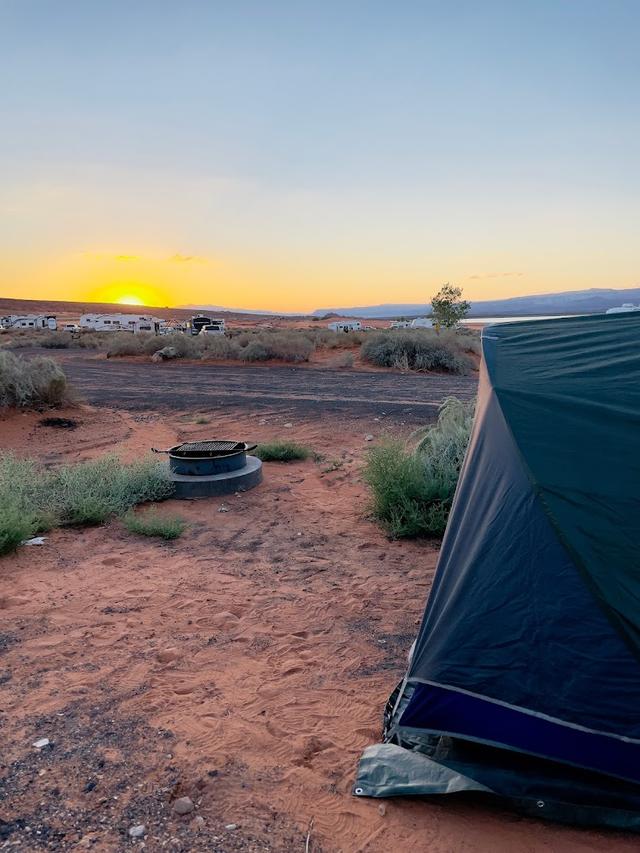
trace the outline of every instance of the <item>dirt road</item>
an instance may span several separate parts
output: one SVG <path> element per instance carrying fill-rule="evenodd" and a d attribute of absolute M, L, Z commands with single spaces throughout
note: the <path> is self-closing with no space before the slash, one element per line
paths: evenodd
<path fill-rule="evenodd" d="M 347 415 L 351 418 L 367 418 L 386 415 L 409 424 L 418 424 L 433 419 L 439 405 L 448 395 L 469 399 L 476 394 L 477 378 L 443 375 L 351 371 L 278 366 L 237 366 L 179 363 L 156 364 L 118 360 L 97 359 L 82 353 L 67 352 L 54 356 L 64 362 L 65 370 L 72 384 L 88 403 L 133 411 L 223 410 L 232 407 L 246 407 L 257 412 L 268 411 L 300 417 L 327 414 Z"/>

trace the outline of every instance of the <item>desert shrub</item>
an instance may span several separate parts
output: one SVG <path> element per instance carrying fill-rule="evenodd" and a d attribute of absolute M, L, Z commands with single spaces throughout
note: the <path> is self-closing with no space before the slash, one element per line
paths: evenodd
<path fill-rule="evenodd" d="M 239 356 L 242 360 L 249 361 L 265 361 L 269 359 L 269 353 L 266 347 L 259 340 L 254 340 L 249 343 L 240 349 Z"/>
<path fill-rule="evenodd" d="M 331 358 L 328 365 L 333 368 L 351 368 L 354 364 L 354 355 L 350 352 L 343 352 Z"/>
<path fill-rule="evenodd" d="M 213 336 L 205 336 L 202 340 L 202 346 L 201 359 L 235 359 L 240 357 L 240 352 L 241 348 L 237 342 L 223 335 L 217 335 Z"/>
<path fill-rule="evenodd" d="M 158 337 L 153 335 L 149 335 L 150 341 L 145 345 L 148 347 L 147 352 L 152 352 L 161 347 L 172 347 L 176 349 L 178 358 L 198 358 L 203 350 L 203 337 L 176 332 L 170 334 Z"/>
<path fill-rule="evenodd" d="M 0 454 L 0 554 L 5 554 L 13 550 L 24 540 L 50 529 L 53 520 L 42 499 L 41 482 L 42 469 L 32 460 L 19 459 L 11 454 Z"/>
<path fill-rule="evenodd" d="M 136 513 L 130 509 L 123 517 L 123 523 L 130 532 L 145 536 L 161 538 L 167 540 L 173 540 L 180 537 L 187 527 L 186 521 L 178 516 L 158 513 L 154 508 L 143 513 Z"/>
<path fill-rule="evenodd" d="M 25 539 L 55 527 L 72 524 L 88 525 L 101 523 L 114 515 L 121 515 L 138 503 L 155 500 L 163 500 L 171 495 L 173 488 L 165 466 L 155 460 L 143 460 L 132 463 L 124 463 L 112 456 L 81 463 L 66 465 L 56 470 L 49 470 L 34 460 L 17 458 L 11 454 L 0 454 L 0 554 L 13 549 Z"/>
<path fill-rule="evenodd" d="M 104 347 L 106 344 L 105 336 L 95 332 L 84 330 L 74 336 L 74 345 L 80 348 L 98 349 Z"/>
<path fill-rule="evenodd" d="M 286 462 L 300 460 L 306 460 L 312 455 L 312 451 L 307 447 L 291 441 L 276 441 L 269 443 L 264 443 L 259 445 L 255 453 L 263 461 L 273 461 Z"/>
<path fill-rule="evenodd" d="M 51 332 L 40 340 L 40 347 L 51 349 L 60 349 L 69 348 L 74 345 L 74 337 L 69 331 L 59 331 L 55 332 Z"/>
<path fill-rule="evenodd" d="M 416 434 L 419 441 L 414 448 L 407 447 L 403 442 L 389 440 L 371 449 L 368 455 L 364 475 L 372 494 L 371 512 L 394 538 L 418 536 L 440 536 L 444 533 L 460 470 L 468 442 L 473 416 L 473 403 L 465 403 L 455 398 L 448 398 L 442 405 L 437 422 Z"/>
<path fill-rule="evenodd" d="M 49 503 L 60 524 L 95 524 L 104 522 L 113 515 L 120 515 L 133 506 L 148 501 L 165 499 L 171 495 L 173 488 L 164 465 L 154 460 L 144 460 L 132 463 L 124 463 L 114 456 L 106 456 L 95 460 L 63 466 L 47 477 Z"/>
<path fill-rule="evenodd" d="M 151 337 L 155 343 L 156 349 L 160 347 L 156 336 L 150 336 L 142 334 L 135 334 L 128 332 L 111 332 L 102 334 L 108 335 L 107 346 L 107 357 L 111 357 L 141 355 L 146 352 L 145 348 L 146 338 Z"/>
<path fill-rule="evenodd" d="M 58 406 L 65 402 L 67 391 L 66 377 L 61 367 L 50 358 L 39 356 L 29 359 L 18 356 L 8 351 L 0 351 L 0 407 L 36 407 L 44 405 Z"/>
<path fill-rule="evenodd" d="M 262 342 L 266 347 L 270 358 L 283 360 L 287 362 L 300 363 L 308 360 L 315 348 L 314 343 L 310 340 L 304 334 L 292 332 L 281 332 L 262 337 Z"/>
<path fill-rule="evenodd" d="M 381 367 L 391 367 L 421 371 L 440 370 L 456 374 L 468 374 L 473 366 L 473 361 L 467 354 L 454 334 L 438 335 L 433 330 L 394 330 L 375 334 L 365 341 L 361 348 L 361 356 L 363 360 Z"/>

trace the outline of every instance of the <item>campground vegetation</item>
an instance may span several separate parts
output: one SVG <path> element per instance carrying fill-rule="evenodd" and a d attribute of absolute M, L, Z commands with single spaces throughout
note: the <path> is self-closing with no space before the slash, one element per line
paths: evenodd
<path fill-rule="evenodd" d="M 275 441 L 273 442 L 260 444 L 254 454 L 264 462 L 286 462 L 306 460 L 313 455 L 312 451 L 308 447 L 292 441 Z"/>
<path fill-rule="evenodd" d="M 391 367 L 404 370 L 426 371 L 437 370 L 462 375 L 470 373 L 475 363 L 471 354 L 478 354 L 480 343 L 476 335 L 465 333 L 458 333 L 448 330 L 440 333 L 427 329 L 409 329 L 405 330 L 392 330 L 373 334 L 362 344 L 362 360 L 381 367 Z"/>
<path fill-rule="evenodd" d="M 39 356 L 27 359 L 6 350 L 0 350 L 0 407 L 36 408 L 48 406 L 59 406 L 68 401 L 68 390 L 66 377 L 61 367 L 53 360 L 47 357 Z"/>
<path fill-rule="evenodd" d="M 53 470 L 32 459 L 21 459 L 9 453 L 0 454 L 0 555 L 15 549 L 22 541 L 57 527 L 72 525 L 98 525 L 115 516 L 122 516 L 136 504 L 167 499 L 172 494 L 173 488 L 166 467 L 158 461 L 149 459 L 131 463 L 122 462 L 116 456 L 105 456 L 95 460 L 65 465 Z"/>
<path fill-rule="evenodd" d="M 127 357 L 213 361 L 238 361 L 252 364 L 276 361 L 292 364 L 308 363 L 316 351 L 330 355 L 324 363 L 329 368 L 352 368 L 358 353 L 362 362 L 380 367 L 420 371 L 439 371 L 463 375 L 473 370 L 479 349 L 479 336 L 472 330 L 443 328 L 438 331 L 429 328 L 369 330 L 345 333 L 310 327 L 295 329 L 230 329 L 223 335 L 193 336 L 177 332 L 160 336 L 149 333 L 112 332 L 108 333 L 51 331 L 16 331 L 2 336 L 0 354 L 26 346 L 40 346 L 55 349 L 78 348 L 103 351 L 108 358 Z"/>
<path fill-rule="evenodd" d="M 129 532 L 144 536 L 161 538 L 167 540 L 173 540 L 180 537 L 187 527 L 187 523 L 181 516 L 159 513 L 157 509 L 153 508 L 143 512 L 136 512 L 129 510 L 123 517 L 123 523 Z"/>
<path fill-rule="evenodd" d="M 444 533 L 456 486 L 469 438 L 475 404 L 463 402 L 454 397 L 448 397 L 441 406 L 437 422 L 413 434 L 409 447 L 402 441 L 389 439 L 369 451 L 365 465 L 364 478 L 371 490 L 371 512 L 393 538 L 422 536 L 439 537 Z"/>

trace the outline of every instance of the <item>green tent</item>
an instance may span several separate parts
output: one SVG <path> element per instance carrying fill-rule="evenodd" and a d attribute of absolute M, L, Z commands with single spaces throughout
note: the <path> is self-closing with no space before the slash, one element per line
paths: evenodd
<path fill-rule="evenodd" d="M 572 823 L 640 829 L 640 314 L 632 313 L 510 323 L 488 327 L 483 334 L 483 360 L 475 422 L 441 551 L 436 575 L 406 676 L 387 704 L 383 742 L 363 754 L 354 791 L 359 796 L 423 795 L 473 790 L 508 803 L 522 811 Z"/>

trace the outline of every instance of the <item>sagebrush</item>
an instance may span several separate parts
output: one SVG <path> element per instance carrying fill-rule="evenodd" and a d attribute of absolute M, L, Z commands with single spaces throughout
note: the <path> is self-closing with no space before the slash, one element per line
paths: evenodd
<path fill-rule="evenodd" d="M 411 445 L 390 439 L 371 449 L 367 458 L 364 475 L 372 494 L 371 512 L 394 538 L 419 536 L 438 537 L 443 536 L 469 438 L 473 417 L 474 403 L 466 403 L 451 397 L 442 404 L 437 422 L 414 434 Z"/>
<path fill-rule="evenodd" d="M 437 333 L 429 329 L 416 329 L 414 330 L 391 330 L 373 334 L 361 346 L 361 359 L 377 366 L 409 370 L 424 371 L 437 370 L 457 374 L 468 374 L 475 365 L 468 352 L 474 351 L 473 337 L 458 335 L 452 332 Z"/>
<path fill-rule="evenodd" d="M 68 392 L 66 376 L 60 365 L 51 358 L 40 356 L 25 358 L 6 350 L 0 350 L 0 407 L 12 407 L 29 408 L 47 406 L 59 406 L 67 401 Z"/>

